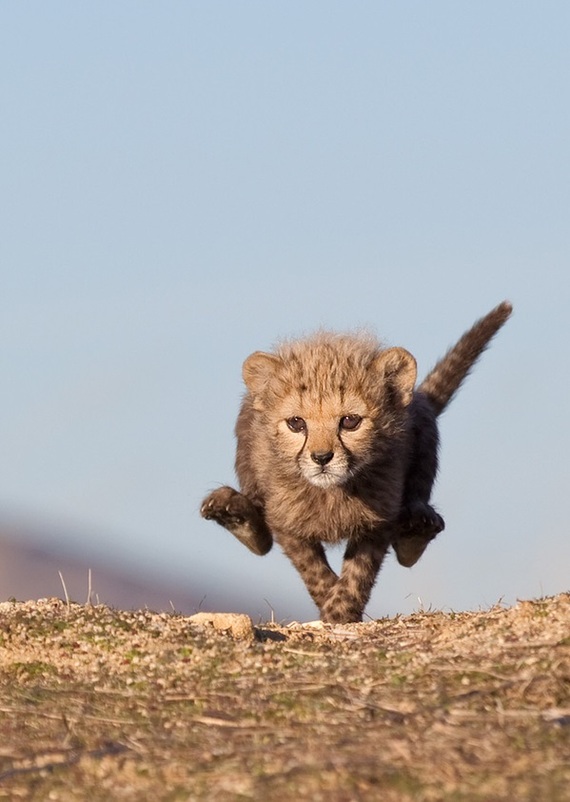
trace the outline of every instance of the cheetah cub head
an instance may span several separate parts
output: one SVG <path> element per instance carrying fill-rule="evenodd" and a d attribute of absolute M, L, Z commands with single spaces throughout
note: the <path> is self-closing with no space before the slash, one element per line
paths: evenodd
<path fill-rule="evenodd" d="M 275 469 L 290 476 L 300 477 L 311 485 L 325 489 L 344 484 L 379 459 L 399 432 L 403 432 L 416 378 L 416 364 L 412 354 L 401 348 L 382 348 L 373 337 L 361 335 L 353 336 L 320 332 L 312 337 L 283 344 L 273 353 L 256 352 L 247 358 L 243 366 L 243 377 L 264 434 L 271 442 L 271 453 L 275 455 Z"/>

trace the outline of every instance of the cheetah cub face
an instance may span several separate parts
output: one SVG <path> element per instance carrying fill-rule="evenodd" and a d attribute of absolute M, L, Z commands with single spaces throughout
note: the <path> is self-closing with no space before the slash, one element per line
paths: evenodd
<path fill-rule="evenodd" d="M 315 339 L 283 347 L 277 354 L 253 353 L 244 363 L 243 374 L 254 408 L 259 414 L 259 425 L 271 441 L 271 457 L 275 471 L 300 478 L 314 486 L 325 489 L 341 485 L 354 478 L 382 453 L 383 440 L 388 444 L 395 431 L 405 424 L 407 407 L 411 399 L 416 375 L 415 359 L 402 348 L 363 348 L 361 343 L 339 337 L 332 345 L 329 334 L 326 340 Z"/>
<path fill-rule="evenodd" d="M 368 456 L 371 452 L 374 429 L 373 412 L 363 399 L 352 399 L 350 403 L 341 404 L 338 397 L 319 398 L 286 398 L 275 420 L 276 444 L 282 457 L 296 465 L 299 473 L 306 481 L 318 487 L 327 488 L 344 483 L 368 462 Z"/>

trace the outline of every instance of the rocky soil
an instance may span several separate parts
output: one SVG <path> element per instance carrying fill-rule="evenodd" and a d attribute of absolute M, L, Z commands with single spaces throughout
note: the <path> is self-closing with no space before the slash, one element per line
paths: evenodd
<path fill-rule="evenodd" d="M 0 799 L 108 801 L 113 800 L 338 800 L 427 801 L 570 800 L 570 593 L 476 613 L 447 614 L 432 612 L 345 626 L 253 624 L 247 616 L 205 614 L 189 617 L 69 603 L 57 599 L 0 603 Z"/>

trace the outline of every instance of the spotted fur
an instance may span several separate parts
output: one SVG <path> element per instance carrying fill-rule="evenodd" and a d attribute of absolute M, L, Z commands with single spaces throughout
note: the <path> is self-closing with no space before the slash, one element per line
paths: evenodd
<path fill-rule="evenodd" d="M 200 514 L 221 524 L 256 554 L 266 554 L 275 539 L 300 573 L 325 622 L 360 621 L 385 555 L 392 546 L 401 565 L 415 565 L 430 541 L 444 528 L 444 521 L 429 503 L 437 468 L 438 440 L 437 417 L 445 408 L 482 351 L 512 312 L 506 301 L 471 327 L 415 390 L 416 364 L 412 354 L 401 348 L 386 348 L 370 335 L 345 335 L 321 331 L 308 338 L 283 343 L 272 353 L 255 352 L 244 361 L 243 378 L 247 389 L 236 424 L 236 467 L 241 493 L 227 486 L 217 489 L 204 500 Z M 347 546 L 339 576 L 330 568 L 323 544 L 345 542 Z"/>

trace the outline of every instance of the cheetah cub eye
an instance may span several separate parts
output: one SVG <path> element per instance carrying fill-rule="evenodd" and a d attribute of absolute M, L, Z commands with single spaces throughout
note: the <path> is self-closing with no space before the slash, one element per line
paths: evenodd
<path fill-rule="evenodd" d="M 355 431 L 360 425 L 362 421 L 362 417 L 358 415 L 346 415 L 341 418 L 340 423 L 340 430 Z"/>
<path fill-rule="evenodd" d="M 305 432 L 307 428 L 305 420 L 297 415 L 286 420 L 287 425 L 292 432 L 298 433 Z"/>

